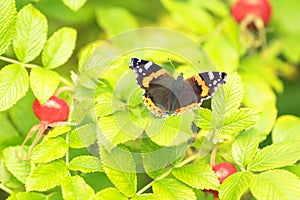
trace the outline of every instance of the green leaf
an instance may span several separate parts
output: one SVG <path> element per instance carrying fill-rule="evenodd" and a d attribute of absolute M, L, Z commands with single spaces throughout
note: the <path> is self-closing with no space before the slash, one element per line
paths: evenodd
<path fill-rule="evenodd" d="M 273 127 L 275 123 L 277 116 L 277 110 L 275 102 L 273 103 L 270 102 L 270 103 L 263 106 L 263 108 L 261 108 L 262 114 L 260 119 L 254 126 L 256 130 L 257 133 L 259 133 L 259 138 L 260 142 L 266 139 L 267 135 L 269 135 L 269 134 Z"/>
<path fill-rule="evenodd" d="M 40 193 L 32 192 L 20 192 L 16 194 L 16 199 L 19 200 L 46 200 L 48 199 L 46 195 Z"/>
<path fill-rule="evenodd" d="M 62 187 L 63 198 L 66 200 L 70 200 L 87 199 L 92 199 L 94 195 L 94 190 L 86 183 L 82 177 L 78 176 L 74 176 L 72 177 L 68 177 L 64 178 L 61 185 Z"/>
<path fill-rule="evenodd" d="M 279 143 L 285 141 L 300 141 L 300 118 L 290 115 L 283 115 L 278 118 L 272 133 L 272 139 L 273 143 Z"/>
<path fill-rule="evenodd" d="M 13 0 L 3 0 L 1 1 L 0 2 L 0 28 L 0 55 L 1 55 L 5 52 L 14 36 L 16 19 L 16 10 L 15 1 Z"/>
<path fill-rule="evenodd" d="M 142 134 L 143 129 L 140 128 L 135 125 L 130 116 L 128 116 L 128 113 L 124 112 L 119 112 L 111 116 L 103 117 L 101 117 L 98 121 L 99 127 L 102 133 L 108 141 L 109 141 L 114 145 L 115 145 L 126 142 L 130 140 L 134 140 L 137 137 Z"/>
<path fill-rule="evenodd" d="M 71 127 L 69 126 L 58 126 L 60 127 L 56 127 L 51 130 L 47 135 L 47 138 L 51 138 L 56 137 L 65 133 L 69 132 L 71 129 Z"/>
<path fill-rule="evenodd" d="M 86 2 L 88 0 L 63 0 L 63 3 L 68 7 L 75 12 L 81 8 Z"/>
<path fill-rule="evenodd" d="M 95 112 L 98 118 L 105 117 L 113 113 L 112 102 L 112 93 L 110 92 L 102 92 L 102 93 L 96 96 L 95 100 L 95 104 L 94 106 Z"/>
<path fill-rule="evenodd" d="M 225 36 L 219 35 L 216 37 L 214 37 L 206 41 L 204 45 L 204 49 L 207 50 L 207 51 L 209 55 L 218 67 L 218 70 L 222 71 L 231 72 L 235 72 L 239 65 L 239 54 L 237 50 L 234 46 Z M 239 97 L 243 97 L 241 93 Z"/>
<path fill-rule="evenodd" d="M 68 176 L 69 171 L 68 170 L 66 164 L 63 160 L 57 160 L 50 163 L 42 164 L 40 164 L 34 168 L 29 177 L 27 178 L 26 183 L 26 191 L 46 191 L 55 187 L 56 186 L 60 185 L 63 179 Z"/>
<path fill-rule="evenodd" d="M 152 186 L 153 192 L 154 194 L 159 196 L 161 200 L 162 199 L 174 200 L 183 199 L 196 200 L 196 196 L 193 190 L 189 187 L 185 185 L 179 181 L 175 179 L 171 178 L 165 178 L 161 180 L 159 180 L 154 182 Z"/>
<path fill-rule="evenodd" d="M 75 129 L 71 132 L 69 140 L 70 140 L 69 145 L 72 148 L 82 148 L 87 147 L 94 143 L 96 140 L 97 139 L 96 128 L 95 124 L 89 123 L 91 124 L 86 124 Z"/>
<path fill-rule="evenodd" d="M 183 182 L 188 185 L 194 188 L 203 190 L 204 189 L 210 189 L 217 190 L 219 186 L 219 181 L 216 175 L 212 169 L 211 166 L 202 162 L 196 162 L 192 164 L 191 164 L 178 168 L 173 169 L 172 173 L 175 177 Z"/>
<path fill-rule="evenodd" d="M 152 141 L 159 145 L 164 146 L 173 146 L 181 144 L 186 142 L 193 137 L 193 134 L 191 128 L 192 122 L 194 117 L 194 113 L 192 112 L 188 112 L 178 116 L 174 116 L 166 118 L 160 118 L 154 117 L 151 122 L 149 126 L 145 129 L 146 134 L 150 137 Z"/>
<path fill-rule="evenodd" d="M 150 193 L 143 193 L 143 194 L 135 196 L 133 199 L 134 200 L 160 200 L 160 199 L 159 195 L 157 195 Z"/>
<path fill-rule="evenodd" d="M 249 172 L 238 172 L 236 173 L 235 173 L 226 178 L 222 183 L 220 188 L 219 195 L 220 199 L 226 199 L 235 200 L 239 200 L 244 193 L 249 189 L 252 179 L 253 175 Z"/>
<path fill-rule="evenodd" d="M 11 64 L 2 68 L 0 72 L 0 111 L 4 111 L 12 106 L 25 95 L 28 89 L 29 84 L 28 75 L 26 69 L 19 65 L 15 64 Z"/>
<path fill-rule="evenodd" d="M 35 163 L 47 163 L 62 157 L 65 155 L 68 150 L 68 146 L 66 142 L 66 140 L 61 137 L 55 137 L 57 138 L 52 138 L 44 140 L 44 141 L 36 146 L 31 153 L 31 161 Z"/>
<path fill-rule="evenodd" d="M 228 116 L 227 114 L 226 116 L 223 128 L 222 129 L 222 134 L 228 134 L 226 135 L 237 133 L 254 125 L 260 118 L 260 112 L 257 111 L 252 109 L 246 108 L 241 108 L 241 109 L 230 112 Z"/>
<path fill-rule="evenodd" d="M 42 60 L 43 64 L 46 68 L 51 69 L 56 68 L 64 64 L 69 59 L 72 54 L 75 47 L 76 39 L 76 34 L 77 36 L 76 30 L 72 28 L 64 27 L 55 32 L 48 40 L 43 50 L 42 56 Z"/>
<path fill-rule="evenodd" d="M 248 167 L 251 171 L 263 171 L 271 169 L 278 168 L 286 166 L 293 164 L 300 159 L 300 142 L 280 142 L 282 143 L 273 144 L 266 147 L 259 151 L 249 164 Z"/>
<path fill-rule="evenodd" d="M 137 187 L 137 182 L 136 169 L 135 162 L 130 152 L 129 152 L 118 147 L 115 148 L 110 151 L 107 151 L 104 147 L 100 147 L 100 153 L 101 159 L 103 166 L 103 168 L 106 174 L 114 185 L 116 186 L 118 190 L 128 197 L 131 197 L 135 196 L 136 191 Z"/>
<path fill-rule="evenodd" d="M 7 119 L 12 115 L 7 115 L 7 114 L 3 112 L 1 113 L 0 114 L 0 139 L 1 137 L 0 145 L 0 149 L 2 149 L 8 145 L 6 144 L 17 144 L 19 140 L 20 143 L 22 139 L 18 130 L 20 129 L 16 129 L 15 123 L 12 123 L 11 119 Z M 8 133 L 10 134 L 7 134 Z"/>
<path fill-rule="evenodd" d="M 244 90 L 245 88 L 245 93 L 243 101 L 243 104 L 248 107 L 264 108 L 267 105 L 273 104 L 275 102 L 276 98 L 274 92 L 269 84 L 263 79 L 252 72 L 250 73 L 245 72 L 240 74 L 243 82 Z M 252 66 L 247 66 L 250 67 Z"/>
<path fill-rule="evenodd" d="M 40 67 L 36 67 L 31 70 L 30 77 L 30 82 L 31 88 L 34 94 L 41 104 L 42 104 L 48 101 L 51 96 L 53 96 L 53 95 L 56 90 L 58 86 L 60 81 L 60 77 L 56 72 L 46 69 Z"/>
<path fill-rule="evenodd" d="M 300 165 L 295 164 L 293 165 L 288 166 L 281 168 L 288 171 L 296 175 L 300 178 Z"/>
<path fill-rule="evenodd" d="M 196 3 L 198 3 L 206 9 L 212 12 L 212 14 L 216 15 L 223 18 L 227 16 L 229 11 L 226 5 L 223 1 L 219 0 L 211 0 L 207 1 L 200 1 Z"/>
<path fill-rule="evenodd" d="M 23 141 L 24 139 L 24 135 L 25 135 L 29 132 L 33 125 L 39 123 L 39 121 L 36 117 L 33 112 L 32 106 L 34 97 L 33 93 L 29 90 L 24 97 L 23 97 L 12 107 L 7 111 L 7 113 L 10 119 L 6 118 L 9 123 L 13 124 L 13 125 L 18 131 L 17 135 L 19 139 L 20 137 L 20 141 L 14 144 L 20 144 L 22 139 Z M 2 131 L 6 131 L 6 136 L 1 137 L 1 130 L 0 133 L 0 137 L 3 138 L 9 137 L 13 137 L 15 136 L 14 132 L 10 130 L 8 125 L 1 125 L 0 123 L 0 127 L 6 127 L 4 128 L 6 129 L 3 128 Z M 0 119 L 1 123 L 5 122 L 5 120 Z M 7 134 L 8 130 L 10 134 Z"/>
<path fill-rule="evenodd" d="M 16 35 L 13 41 L 14 52 L 19 60 L 24 63 L 29 62 L 33 60 L 40 54 L 45 43 L 47 38 L 47 20 L 45 16 L 38 10 L 34 8 L 31 4 L 29 4 L 22 8 L 19 12 L 17 16 L 16 29 Z"/>
<path fill-rule="evenodd" d="M 106 200 L 110 199 L 121 200 L 128 200 L 128 198 L 127 198 L 115 188 L 106 188 L 104 189 L 99 192 L 97 192 L 94 198 L 94 200 Z"/>
<path fill-rule="evenodd" d="M 248 74 L 255 79 L 260 79 L 268 85 L 274 88 L 278 93 L 282 93 L 283 89 L 283 84 L 281 80 L 279 79 L 278 74 L 281 73 L 283 67 L 279 66 L 278 65 L 278 59 L 274 59 L 277 55 L 270 56 L 271 52 L 270 53 L 271 50 L 269 46 L 268 48 L 269 52 L 264 52 L 264 59 L 262 59 L 260 54 L 256 54 L 243 58 L 241 64 L 240 68 L 241 74 Z M 259 78 L 264 76 L 264 79 Z"/>
<path fill-rule="evenodd" d="M 19 181 L 9 172 L 5 166 L 4 159 L 1 159 L 0 162 L 0 180 L 1 184 L 9 188 L 14 189 L 18 189 L 24 186 L 23 185 L 20 181 Z"/>
<path fill-rule="evenodd" d="M 102 27 L 106 32 L 108 36 L 112 36 L 122 32 L 130 30 L 138 27 L 137 21 L 136 20 L 133 14 L 131 14 L 128 10 L 121 7 L 104 7 L 106 8 L 101 8 L 97 10 L 96 14 L 97 18 L 97 21 L 100 27 Z M 115 19 L 117 18 L 118 20 Z"/>
<path fill-rule="evenodd" d="M 20 182 L 25 183 L 28 176 L 29 176 L 31 168 L 30 165 L 30 163 L 24 160 L 20 160 L 26 157 L 28 149 L 29 148 L 25 147 L 23 149 L 18 146 L 16 147 L 9 147 L 3 150 L 3 153 L 5 164 L 9 172 L 13 174 Z"/>
<path fill-rule="evenodd" d="M 69 169 L 75 171 L 80 171 L 84 173 L 99 172 L 103 172 L 103 170 L 102 165 L 100 161 L 97 157 L 91 156 L 79 156 L 72 159 L 69 165 Z"/>
<path fill-rule="evenodd" d="M 267 171 L 254 176 L 250 187 L 251 191 L 255 198 L 259 200 L 264 199 L 281 200 L 285 200 L 298 199 L 300 195 L 300 179 L 295 175 L 287 171 L 283 170 L 270 170 L 272 171 Z"/>
<path fill-rule="evenodd" d="M 257 151 L 258 149 L 259 141 L 257 135 L 257 134 L 254 129 L 250 129 L 239 134 L 236 138 L 232 145 L 232 155 L 236 163 L 241 167 L 245 168 L 247 165 L 251 160 Z"/>
<path fill-rule="evenodd" d="M 182 145 L 164 147 L 166 146 L 160 146 L 156 144 L 149 138 L 144 137 L 142 140 L 141 149 L 142 156 L 144 169 L 149 176 L 154 179 L 155 178 L 161 175 L 168 170 L 168 166 L 169 166 L 178 160 L 180 160 L 185 156 L 188 145 L 183 143 Z"/>
<path fill-rule="evenodd" d="M 252 109 L 246 108 L 243 108 L 229 112 L 225 114 L 225 119 L 223 123 L 219 123 L 223 126 L 220 133 L 228 135 L 232 134 L 232 135 L 237 133 L 250 127 L 257 123 L 257 122 L 260 118 L 261 114 L 257 111 Z M 213 124 L 211 121 L 211 117 L 212 113 L 209 109 L 201 108 L 199 111 L 199 116 L 195 121 L 197 125 L 201 128 L 205 130 L 209 130 L 209 129 Z"/>
<path fill-rule="evenodd" d="M 222 102 L 226 110 L 226 112 L 231 112 L 229 111 L 235 110 L 239 108 L 243 98 L 244 92 L 242 81 L 240 76 L 236 73 L 229 75 L 228 76 L 228 77 L 225 84 L 224 83 L 223 87 L 225 91 L 225 102 Z M 214 101 L 216 102 L 215 105 L 218 101 L 218 97 L 220 96 L 215 96 Z"/>
<path fill-rule="evenodd" d="M 203 7 L 198 5 L 197 1 L 191 1 L 185 2 L 179 1 L 165 0 L 161 0 L 162 3 L 166 8 L 173 16 L 173 17 L 179 24 L 180 25 L 188 29 L 192 32 L 196 34 L 199 34 L 208 33 L 212 31 L 215 25 L 212 15 L 207 12 L 206 11 Z"/>
<path fill-rule="evenodd" d="M 197 113 L 195 121 L 195 124 L 204 130 L 208 130 L 210 126 L 210 123 L 212 112 L 211 110 L 206 108 L 200 107 L 200 109 L 196 111 Z"/>

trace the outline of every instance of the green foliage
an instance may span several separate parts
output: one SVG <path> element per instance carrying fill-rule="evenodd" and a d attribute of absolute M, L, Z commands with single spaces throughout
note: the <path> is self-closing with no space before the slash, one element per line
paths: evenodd
<path fill-rule="evenodd" d="M 283 142 L 281 143 L 273 144 L 264 148 L 256 154 L 256 155 L 251 161 L 248 166 L 251 171 L 263 171 L 267 170 L 286 166 L 290 165 L 294 163 L 298 160 L 300 155 L 299 153 L 300 149 L 299 142 Z"/>
<path fill-rule="evenodd" d="M 219 186 L 219 182 L 216 175 L 209 165 L 201 162 L 198 162 L 178 168 L 175 168 L 172 172 L 173 175 L 178 179 L 190 186 L 194 188 L 203 190 L 204 189 L 212 189 L 216 190 Z"/>
<path fill-rule="evenodd" d="M 7 109 L 11 107 L 12 106 L 25 95 L 28 89 L 29 81 L 28 74 L 26 70 L 24 68 L 17 64 L 10 64 L 1 69 L 0 74 L 1 83 L 0 84 L 0 110 L 2 111 Z"/>
<path fill-rule="evenodd" d="M 59 185 L 63 182 L 64 178 L 68 176 L 68 170 L 64 161 L 60 160 L 55 160 L 57 161 L 49 162 L 51 163 L 40 164 L 36 167 L 35 167 L 27 178 L 26 181 L 26 191 L 46 191 L 55 187 Z"/>
<path fill-rule="evenodd" d="M 81 8 L 86 2 L 88 0 L 74 0 L 76 1 L 72 0 L 63 0 L 63 3 L 68 7 L 75 12 Z"/>
<path fill-rule="evenodd" d="M 171 178 L 164 178 L 166 179 L 159 180 L 153 183 L 153 193 L 162 199 L 179 199 L 183 197 L 187 198 L 188 199 L 196 199 L 195 192 L 194 194 L 193 190 L 179 181 L 175 179 Z"/>
<path fill-rule="evenodd" d="M 5 52 L 14 36 L 16 20 L 16 14 L 15 1 L 13 0 L 5 0 L 0 2 L 0 19 L 1 17 L 0 25 L 1 29 L 0 30 L 0 55 L 1 55 Z"/>
<path fill-rule="evenodd" d="M 72 177 L 66 177 L 62 182 L 62 188 L 63 198 L 67 200 L 86 199 L 92 199 L 94 195 L 94 192 L 92 188 L 87 184 L 86 183 L 82 177 L 78 176 L 74 176 Z"/>
<path fill-rule="evenodd" d="M 70 134 L 70 139 L 69 146 L 73 148 L 82 148 L 87 147 L 94 143 L 96 140 L 96 132 L 95 134 L 96 128 L 94 124 L 86 124 L 84 125 L 79 127 L 73 130 Z"/>
<path fill-rule="evenodd" d="M 260 113 L 254 109 L 244 108 L 239 108 L 242 100 L 242 96 L 244 92 L 242 86 L 240 77 L 236 74 L 235 74 L 228 77 L 227 82 L 221 90 L 221 88 L 217 91 L 212 100 L 212 111 L 204 108 L 200 108 L 199 116 L 196 120 L 196 124 L 201 128 L 205 130 L 218 129 L 220 130 L 220 134 L 229 135 L 235 135 L 243 130 L 248 128 L 254 125 L 258 121 L 260 117 Z M 217 135 L 212 137 L 218 137 Z"/>
<path fill-rule="evenodd" d="M 110 198 L 113 199 L 123 200 L 127 200 L 127 198 L 123 195 L 115 188 L 108 188 L 104 189 L 97 193 L 96 194 L 94 198 L 96 200 L 105 200 Z"/>
<path fill-rule="evenodd" d="M 72 28 L 66 27 L 64 27 L 55 32 L 47 41 L 43 50 L 42 57 L 42 61 L 44 66 L 49 69 L 53 69 L 58 67 L 62 65 L 69 59 L 72 54 L 75 47 L 76 37 L 76 32 L 77 31 Z"/>
<path fill-rule="evenodd" d="M 300 118 L 294 116 L 288 115 L 284 115 L 278 118 L 272 133 L 272 139 L 273 143 L 278 143 L 286 141 L 286 142 L 291 141 L 300 141 L 300 131 L 299 133 L 300 127 Z"/>
<path fill-rule="evenodd" d="M 31 158 L 32 162 L 37 163 L 47 163 L 60 158 L 64 156 L 68 150 L 68 146 L 65 140 L 61 137 L 57 137 L 55 138 L 51 138 L 44 141 L 35 147 L 31 154 Z M 52 153 L 49 155 L 48 151 Z"/>
<path fill-rule="evenodd" d="M 134 16 L 126 9 L 119 7 L 116 7 L 112 8 L 100 8 L 98 9 L 96 14 L 97 18 L 97 21 L 99 25 L 105 28 L 105 31 L 108 36 L 113 36 L 124 31 L 130 30 L 138 27 L 137 22 Z M 118 17 L 118 21 L 114 20 Z"/>
<path fill-rule="evenodd" d="M 246 131 L 245 131 L 236 138 L 232 145 L 232 154 L 235 161 L 239 166 L 243 168 L 246 167 L 256 153 L 258 149 L 259 141 L 256 133 L 254 129 L 250 129 Z"/>
<path fill-rule="evenodd" d="M 46 17 L 42 14 L 30 4 L 22 8 L 18 13 L 16 23 L 16 35 L 13 41 L 14 50 L 19 61 L 26 63 L 31 61 L 35 59 L 41 52 L 44 45 L 46 41 L 47 33 L 47 21 Z"/>
<path fill-rule="evenodd" d="M 27 149 L 28 148 L 12 147 L 7 147 L 7 148 L 3 150 L 5 165 L 8 171 L 17 178 L 20 182 L 25 183 L 29 175 L 31 170 L 30 163 L 29 163 L 21 159 L 26 157 Z"/>
<path fill-rule="evenodd" d="M 85 173 L 98 172 L 103 172 L 103 169 L 100 161 L 97 157 L 89 156 L 78 156 L 71 160 L 71 161 L 69 165 L 69 169 L 74 171 L 77 170 Z"/>
<path fill-rule="evenodd" d="M 287 171 L 283 170 L 280 170 L 276 169 L 278 170 L 273 170 L 267 171 L 253 177 L 253 180 L 251 184 L 251 190 L 255 198 L 259 199 L 263 199 L 264 198 L 277 200 L 282 199 L 296 199 L 298 198 L 300 194 L 299 185 L 300 181 L 299 177 L 298 177 L 291 173 Z M 284 184 L 281 183 L 286 183 Z"/>
<path fill-rule="evenodd" d="M 220 191 L 220 195 L 219 193 L 220 199 L 230 199 L 234 200 L 237 199 L 237 200 L 241 198 L 241 197 L 248 189 L 251 183 L 252 179 L 252 174 L 248 172 L 238 172 L 234 174 L 225 179 L 221 186 Z"/>
<path fill-rule="evenodd" d="M 41 104 L 45 103 L 54 93 L 58 86 L 60 81 L 60 79 L 59 75 L 55 72 L 44 68 L 38 67 L 31 69 L 30 78 L 30 82 L 31 88 L 34 94 L 37 98 Z"/>
<path fill-rule="evenodd" d="M 110 152 L 102 147 L 101 149 L 100 147 L 100 153 L 104 170 L 106 174 L 112 182 L 118 189 L 121 192 L 126 196 L 131 197 L 135 196 L 137 185 L 137 177 L 135 173 L 134 172 L 136 171 L 135 166 L 135 162 L 132 156 L 127 150 L 124 150 L 117 148 L 112 149 Z"/>
<path fill-rule="evenodd" d="M 238 25 L 230 15 L 230 1 L 213 0 L 187 1 L 162 0 L 158 1 L 125 1 L 67 0 L 20 1 L 0 0 L 0 7 L 0 189 L 10 194 L 9 200 L 21 199 L 93 199 L 97 200 L 116 199 L 150 200 L 167 199 L 201 199 L 206 200 L 214 198 L 205 190 L 218 190 L 220 200 L 249 199 L 297 199 L 300 195 L 299 139 L 300 118 L 281 109 L 281 103 L 277 101 L 290 87 L 283 80 L 288 79 L 292 81 L 296 76 L 300 58 L 298 0 L 288 1 L 272 0 L 272 20 L 266 29 L 267 45 L 260 48 L 250 48 L 241 42 L 245 36 Z M 204 101 L 202 107 L 194 111 L 166 118 L 155 118 L 143 104 L 142 91 L 136 84 L 134 73 L 128 67 L 131 56 L 146 59 L 161 65 L 174 76 L 182 72 L 186 78 L 204 71 L 225 71 L 228 75 L 226 83 L 217 89 L 210 102 Z M 30 161 L 25 160 L 29 148 L 19 146 L 27 133 L 34 124 L 47 122 L 38 122 L 32 111 L 32 102 L 35 97 L 43 104 L 63 86 L 73 87 L 73 93 L 59 95 L 69 103 L 71 109 L 70 120 L 75 126 L 50 127 L 46 137 L 33 148 Z M 211 165 L 223 161 L 233 163 L 237 170 L 220 184 Z M 298 91 L 292 90 L 292 99 L 299 99 Z M 296 114 L 300 106 L 293 106 Z M 254 28 L 250 34 L 256 35 Z"/>

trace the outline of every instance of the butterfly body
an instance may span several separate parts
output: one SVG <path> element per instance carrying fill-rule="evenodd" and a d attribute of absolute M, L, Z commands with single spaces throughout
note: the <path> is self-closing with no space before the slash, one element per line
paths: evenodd
<path fill-rule="evenodd" d="M 135 71 L 137 83 L 144 91 L 143 98 L 144 103 L 149 110 L 155 115 L 161 117 L 167 117 L 171 115 L 176 115 L 198 108 L 204 99 L 210 98 L 217 88 L 221 85 L 225 83 L 227 74 L 224 72 L 206 72 L 195 75 L 185 80 L 182 73 L 175 79 L 164 69 L 158 65 L 152 62 L 135 58 L 131 58 L 130 68 Z"/>

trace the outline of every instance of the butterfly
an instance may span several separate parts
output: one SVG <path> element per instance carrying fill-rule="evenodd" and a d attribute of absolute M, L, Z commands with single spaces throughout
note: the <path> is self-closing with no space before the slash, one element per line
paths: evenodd
<path fill-rule="evenodd" d="M 176 79 L 160 66 L 150 61 L 140 59 L 136 58 L 132 58 L 129 67 L 135 72 L 137 84 L 144 90 L 143 101 L 145 105 L 155 116 L 164 117 L 173 116 L 196 109 L 201 105 L 203 100 L 211 98 L 219 86 L 226 83 L 227 74 L 224 72 L 206 72 L 195 75 L 185 80 L 181 72 Z"/>

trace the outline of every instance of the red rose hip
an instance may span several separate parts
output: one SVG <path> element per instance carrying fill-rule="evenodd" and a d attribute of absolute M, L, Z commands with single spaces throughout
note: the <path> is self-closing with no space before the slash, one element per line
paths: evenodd
<path fill-rule="evenodd" d="M 231 163 L 226 162 L 222 162 L 218 164 L 213 166 L 213 170 L 216 174 L 219 180 L 219 181 L 221 185 L 224 180 L 225 179 L 229 176 L 234 173 L 236 173 L 236 169 L 235 168 Z"/>
<path fill-rule="evenodd" d="M 264 25 L 267 25 L 270 20 L 272 10 L 270 2 L 267 0 L 239 0 L 231 6 L 231 13 L 232 15 L 238 23 L 241 23 L 245 18 L 250 16 L 251 14 L 253 18 L 258 18 L 262 19 Z"/>
<path fill-rule="evenodd" d="M 36 116 L 40 121 L 48 123 L 60 122 L 65 121 L 68 119 L 69 113 L 69 107 L 67 103 L 63 100 L 55 96 L 53 96 L 44 104 L 40 104 L 38 100 L 36 99 L 34 100 L 33 105 L 33 111 Z"/>

